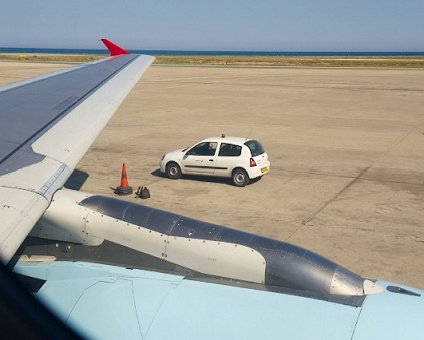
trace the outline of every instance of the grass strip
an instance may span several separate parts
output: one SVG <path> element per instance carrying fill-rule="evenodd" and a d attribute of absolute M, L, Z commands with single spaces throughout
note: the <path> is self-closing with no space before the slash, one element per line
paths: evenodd
<path fill-rule="evenodd" d="M 413 68 L 424 68 L 424 56 L 402 57 L 351 57 L 340 57 L 318 56 L 309 57 L 299 56 L 228 56 L 186 56 L 162 55 L 156 57 L 155 64 L 184 65 L 201 65 L 224 66 L 272 66 L 299 67 L 378 67 Z M 0 54 L 0 60 L 10 61 L 33 62 L 66 63 L 83 63 L 98 60 L 107 56 L 105 55 L 67 55 L 45 54 L 6 54 Z"/>

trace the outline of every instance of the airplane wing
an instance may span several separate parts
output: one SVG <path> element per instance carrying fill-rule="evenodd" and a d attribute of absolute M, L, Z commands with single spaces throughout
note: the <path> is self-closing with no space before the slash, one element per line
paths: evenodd
<path fill-rule="evenodd" d="M 111 53 L 109 58 L 6 86 L 0 88 L 0 258 L 7 263 L 49 205 L 55 192 L 62 187 L 80 160 L 130 91 L 153 61 L 155 57 L 131 54 L 106 39 L 102 39 Z"/>

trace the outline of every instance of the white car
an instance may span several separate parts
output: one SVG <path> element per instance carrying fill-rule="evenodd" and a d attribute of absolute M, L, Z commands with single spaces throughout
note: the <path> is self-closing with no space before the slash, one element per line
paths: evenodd
<path fill-rule="evenodd" d="M 262 176 L 269 171 L 270 167 L 268 156 L 263 147 L 258 141 L 250 139 L 238 137 L 223 137 L 212 137 L 203 140 L 191 147 L 170 152 L 162 156 L 160 164 L 160 169 L 168 178 L 177 179 L 186 174 L 191 175 L 199 175 L 231 178 L 234 185 L 242 187 L 248 184 L 250 180 Z"/>

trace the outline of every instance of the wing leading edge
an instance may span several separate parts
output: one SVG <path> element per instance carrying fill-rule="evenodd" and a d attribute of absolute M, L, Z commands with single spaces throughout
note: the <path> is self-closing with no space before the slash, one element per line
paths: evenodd
<path fill-rule="evenodd" d="M 118 55 L 112 57 L 20 83 L 0 89 L 0 258 L 8 262 L 49 204 L 55 191 L 61 188 L 71 174 L 77 164 L 133 87 L 153 61 L 154 56 L 127 54 Z"/>

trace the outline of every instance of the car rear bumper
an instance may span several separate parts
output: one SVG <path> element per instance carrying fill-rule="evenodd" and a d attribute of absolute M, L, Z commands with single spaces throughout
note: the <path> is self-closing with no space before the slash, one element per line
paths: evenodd
<path fill-rule="evenodd" d="M 250 179 L 253 179 L 264 175 L 269 172 L 270 168 L 270 162 L 269 161 L 257 166 L 248 168 L 247 171 L 248 174 Z"/>

